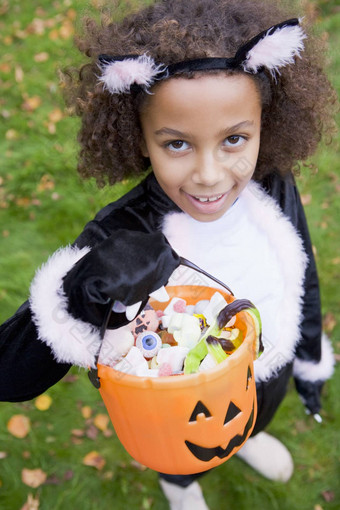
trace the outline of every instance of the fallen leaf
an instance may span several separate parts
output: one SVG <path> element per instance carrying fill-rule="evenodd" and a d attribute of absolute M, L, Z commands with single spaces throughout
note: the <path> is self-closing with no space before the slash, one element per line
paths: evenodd
<path fill-rule="evenodd" d="M 24 484 L 30 487 L 35 488 L 39 487 L 41 485 L 45 482 L 47 478 L 47 474 L 42 470 L 40 468 L 31 470 L 29 469 L 23 468 L 21 474 L 21 479 Z"/>
<path fill-rule="evenodd" d="M 24 78 L 24 74 L 23 69 L 19 66 L 17 65 L 15 68 L 15 79 L 17 83 L 21 83 L 22 82 Z"/>
<path fill-rule="evenodd" d="M 59 33 L 57 29 L 52 29 L 54 30 L 51 30 L 49 34 L 49 38 L 50 40 L 55 41 L 59 39 Z"/>
<path fill-rule="evenodd" d="M 324 316 L 323 321 L 323 327 L 326 332 L 331 333 L 334 329 L 337 323 L 335 317 L 333 313 L 329 312 Z"/>
<path fill-rule="evenodd" d="M 35 406 L 38 410 L 43 411 L 48 410 L 50 407 L 52 403 L 52 399 L 49 395 L 45 394 L 37 397 L 35 401 Z"/>
<path fill-rule="evenodd" d="M 48 190 L 53 190 L 55 186 L 54 180 L 53 179 L 50 175 L 46 174 L 42 176 L 39 183 L 37 187 L 37 191 L 40 192 Z"/>
<path fill-rule="evenodd" d="M 30 422 L 29 418 L 23 415 L 17 414 L 19 415 L 13 415 L 10 419 L 7 424 L 7 430 L 14 436 L 18 438 L 22 438 L 26 437 L 30 430 Z"/>
<path fill-rule="evenodd" d="M 90 406 L 83 406 L 81 409 L 81 413 L 84 419 L 86 419 L 90 418 L 92 414 L 92 410 Z"/>
<path fill-rule="evenodd" d="M 56 123 L 63 119 L 63 115 L 64 117 L 62 110 L 59 108 L 55 108 L 57 109 L 52 110 L 49 115 L 48 117 L 51 123 Z"/>
<path fill-rule="evenodd" d="M 19 137 L 20 136 L 18 132 L 14 129 L 10 129 L 6 132 L 5 136 L 6 140 L 10 141 L 17 140 Z"/>
<path fill-rule="evenodd" d="M 8 454 L 6 453 L 8 452 L 0 451 L 0 459 L 2 459 L 6 458 Z"/>
<path fill-rule="evenodd" d="M 87 429 L 86 432 L 86 436 L 90 439 L 94 440 L 96 439 L 98 434 L 98 430 L 94 425 L 90 425 Z"/>
<path fill-rule="evenodd" d="M 6 73 L 7 74 L 11 71 L 11 67 L 9 63 L 5 62 L 4 62 L 0 64 L 0 72 Z"/>
<path fill-rule="evenodd" d="M 95 467 L 96 469 L 100 470 L 105 466 L 106 462 L 104 458 L 96 451 L 90 451 L 83 459 L 83 464 L 87 466 Z"/>
<path fill-rule="evenodd" d="M 340 263 L 340 257 L 337 257 L 331 260 L 331 261 L 333 265 L 339 265 Z"/>
<path fill-rule="evenodd" d="M 320 505 L 318 504 L 314 506 L 314 510 L 323 510 L 323 507 Z"/>
<path fill-rule="evenodd" d="M 32 494 L 29 494 L 26 502 L 21 509 L 22 510 L 38 510 L 39 508 L 40 503 L 39 498 L 38 496 L 34 497 Z"/>
<path fill-rule="evenodd" d="M 49 122 L 48 122 L 44 124 L 46 125 L 46 126 L 49 134 L 53 135 L 56 134 L 56 127 L 55 123 Z"/>
<path fill-rule="evenodd" d="M 31 97 L 27 97 L 22 105 L 22 109 L 26 111 L 31 112 L 35 110 L 40 106 L 42 101 L 40 97 L 38 96 L 33 96 Z"/>
<path fill-rule="evenodd" d="M 303 205 L 304 206 L 309 205 L 311 203 L 312 199 L 312 195 L 310 194 L 303 194 L 305 195 L 301 195 L 301 201 Z"/>
<path fill-rule="evenodd" d="M 147 466 L 144 465 L 133 459 L 132 461 L 131 459 L 130 465 L 135 468 L 139 470 L 140 471 L 144 471 L 148 469 Z"/>
<path fill-rule="evenodd" d="M 52 474 L 52 475 L 46 478 L 45 485 L 60 485 L 61 481 L 55 474 Z"/>
<path fill-rule="evenodd" d="M 83 437 L 85 434 L 84 430 L 80 429 L 72 429 L 71 432 L 71 434 L 77 437 Z"/>
<path fill-rule="evenodd" d="M 329 490 L 325 490 L 327 491 L 323 491 L 322 494 L 323 497 L 326 502 L 330 502 L 333 501 L 335 496 L 333 491 Z"/>
<path fill-rule="evenodd" d="M 71 37 L 74 33 L 74 27 L 71 21 L 67 19 L 63 22 L 63 23 L 59 30 L 60 37 L 63 39 L 67 39 Z"/>
<path fill-rule="evenodd" d="M 40 63 L 40 62 L 44 62 L 48 60 L 49 58 L 49 54 L 46 52 L 40 52 L 34 56 L 34 61 Z"/>
<path fill-rule="evenodd" d="M 63 477 L 64 480 L 67 481 L 72 479 L 74 475 L 74 472 L 71 470 L 67 470 L 69 471 L 66 471 Z"/>
<path fill-rule="evenodd" d="M 94 424 L 99 430 L 103 431 L 107 429 L 110 420 L 107 414 L 97 414 L 94 419 Z"/>

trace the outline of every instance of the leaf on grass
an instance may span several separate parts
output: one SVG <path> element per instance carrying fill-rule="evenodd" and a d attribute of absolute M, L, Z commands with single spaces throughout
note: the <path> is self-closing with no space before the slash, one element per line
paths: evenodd
<path fill-rule="evenodd" d="M 37 191 L 40 192 L 48 190 L 53 190 L 55 186 L 54 180 L 53 179 L 50 175 L 46 174 L 42 176 L 39 183 L 37 187 Z"/>
<path fill-rule="evenodd" d="M 34 61 L 40 63 L 40 62 L 44 62 L 48 60 L 49 58 L 49 54 L 46 52 L 41 52 L 35 55 L 34 56 Z"/>
<path fill-rule="evenodd" d="M 40 468 L 31 470 L 26 468 L 23 468 L 21 474 L 21 479 L 24 484 L 30 487 L 35 488 L 39 487 L 41 485 L 45 482 L 47 478 L 47 474 L 42 470 Z"/>
<path fill-rule="evenodd" d="M 23 69 L 19 66 L 17 65 L 15 68 L 15 80 L 17 83 L 21 83 L 22 82 L 24 78 L 24 74 Z"/>
<path fill-rule="evenodd" d="M 108 425 L 110 420 L 107 414 L 97 414 L 94 419 L 94 424 L 99 430 L 103 431 L 107 430 Z"/>
<path fill-rule="evenodd" d="M 35 406 L 38 410 L 43 411 L 48 410 L 50 407 L 52 403 L 52 399 L 49 395 L 45 394 L 37 397 L 35 401 Z"/>
<path fill-rule="evenodd" d="M 140 471 L 144 471 L 148 469 L 147 466 L 144 465 L 133 459 L 132 461 L 131 459 L 130 465 L 135 468 L 139 470 Z"/>
<path fill-rule="evenodd" d="M 8 452 L 0 451 L 0 459 L 2 459 L 6 458 L 8 454 L 6 453 Z"/>
<path fill-rule="evenodd" d="M 329 490 L 327 490 L 322 492 L 322 496 L 326 502 L 331 502 L 333 501 L 335 496 L 333 491 Z"/>
<path fill-rule="evenodd" d="M 63 119 L 64 115 L 61 109 L 60 108 L 56 108 L 49 113 L 48 117 L 51 123 L 56 123 Z"/>
<path fill-rule="evenodd" d="M 22 510 L 38 510 L 39 508 L 40 503 L 38 495 L 35 497 L 31 494 L 29 494 L 27 500 L 21 509 Z"/>
<path fill-rule="evenodd" d="M 14 129 L 9 129 L 5 134 L 5 136 L 6 140 L 11 141 L 19 139 L 20 136 L 18 132 Z"/>
<path fill-rule="evenodd" d="M 69 39 L 74 33 L 74 27 L 72 23 L 69 19 L 65 19 L 65 20 L 59 30 L 60 37 L 63 39 Z"/>
<path fill-rule="evenodd" d="M 98 434 L 98 430 L 95 426 L 91 424 L 86 430 L 86 436 L 90 439 L 95 440 L 97 438 Z"/>
<path fill-rule="evenodd" d="M 83 406 L 81 409 L 81 413 L 84 419 L 86 419 L 90 418 L 92 414 L 92 410 L 90 406 Z"/>
<path fill-rule="evenodd" d="M 96 451 L 90 451 L 83 459 L 83 464 L 87 466 L 95 467 L 96 469 L 100 470 L 105 466 L 106 462 L 104 458 Z"/>
<path fill-rule="evenodd" d="M 304 206 L 309 205 L 312 201 L 312 195 L 310 194 L 304 194 L 302 195 L 301 196 L 301 201 L 303 205 Z"/>
<path fill-rule="evenodd" d="M 335 317 L 333 313 L 329 312 L 324 316 L 323 321 L 323 327 L 326 332 L 331 333 L 334 329 L 337 323 Z"/>
<path fill-rule="evenodd" d="M 30 430 L 30 422 L 29 418 L 23 415 L 17 414 L 19 415 L 13 415 L 10 419 L 7 424 L 7 430 L 14 436 L 18 438 L 22 438 L 26 437 Z"/>
<path fill-rule="evenodd" d="M 38 108 L 41 104 L 42 101 L 40 97 L 39 96 L 35 96 L 29 97 L 28 96 L 23 99 L 25 99 L 24 102 L 21 107 L 24 111 L 31 112 L 32 112 Z"/>

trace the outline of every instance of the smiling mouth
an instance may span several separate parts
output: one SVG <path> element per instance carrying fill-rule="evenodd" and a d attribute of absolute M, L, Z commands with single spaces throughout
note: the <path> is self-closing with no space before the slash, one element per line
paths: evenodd
<path fill-rule="evenodd" d="M 210 202 L 214 202 L 220 199 L 225 195 L 223 194 L 218 195 L 209 197 L 203 197 L 193 196 L 194 199 L 202 203 Z"/>

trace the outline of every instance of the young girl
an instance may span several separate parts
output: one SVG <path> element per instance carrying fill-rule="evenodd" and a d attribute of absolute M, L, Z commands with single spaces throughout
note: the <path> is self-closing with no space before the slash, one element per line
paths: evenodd
<path fill-rule="evenodd" d="M 291 170 L 313 153 L 322 135 L 331 131 L 331 113 L 336 97 L 322 69 L 320 52 L 304 20 L 292 19 L 276 2 L 260 0 L 162 0 L 119 21 L 99 25 L 87 18 L 84 35 L 77 44 L 89 59 L 66 89 L 82 120 L 79 138 L 81 146 L 79 172 L 85 178 L 93 176 L 99 185 L 112 184 L 132 175 L 143 175 L 151 164 L 151 171 L 139 185 L 115 203 L 111 203 L 97 214 L 71 246 L 57 251 L 40 270 L 32 283 L 30 298 L 1 328 L 0 399 L 17 402 L 34 398 L 63 377 L 72 365 L 93 366 L 100 341 L 99 333 L 110 299 L 120 303 L 110 318 L 109 329 L 127 324 L 144 307 L 149 295 L 165 285 L 183 256 L 231 287 L 237 297 L 247 297 L 257 306 L 262 316 L 265 353 L 255 363 L 258 405 L 257 421 L 252 436 L 238 455 L 269 479 L 287 481 L 294 470 L 290 454 L 280 442 L 263 431 L 283 399 L 291 374 L 307 409 L 318 417 L 321 386 L 332 373 L 333 359 L 330 344 L 322 335 L 318 280 L 305 216 Z M 161 475 L 161 485 L 172 509 L 207 508 L 196 477 L 198 475 Z M 177 274 L 177 284 L 188 280 L 188 268 Z"/>

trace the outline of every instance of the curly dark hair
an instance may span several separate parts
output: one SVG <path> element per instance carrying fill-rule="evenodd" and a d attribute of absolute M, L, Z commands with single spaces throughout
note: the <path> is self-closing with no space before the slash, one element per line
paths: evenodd
<path fill-rule="evenodd" d="M 108 92 L 98 80 L 98 54 L 120 55 L 149 53 L 156 61 L 168 64 L 183 60 L 204 57 L 232 57 L 238 48 L 253 36 L 273 25 L 296 15 L 274 0 L 161 0 L 128 15 L 122 21 L 111 21 L 106 12 L 99 23 L 88 16 L 84 19 L 82 36 L 76 38 L 78 48 L 92 60 L 71 76 L 66 85 L 66 96 L 70 105 L 76 105 L 75 110 L 82 120 L 79 138 L 81 147 L 78 169 L 83 178 L 94 177 L 98 185 L 111 184 L 130 176 L 143 175 L 150 163 L 141 153 L 139 141 L 142 135 L 139 119 L 139 111 L 146 93 L 139 91 L 114 95 Z M 260 179 L 274 171 L 284 174 L 291 171 L 313 154 L 324 134 L 330 138 L 335 128 L 333 118 L 336 95 L 324 71 L 324 49 L 320 40 L 309 33 L 308 23 L 304 22 L 304 29 L 308 34 L 302 58 L 297 58 L 295 64 L 286 66 L 274 81 L 270 74 L 259 73 L 253 77 L 259 88 L 262 100 L 261 144 L 254 179 Z"/>

